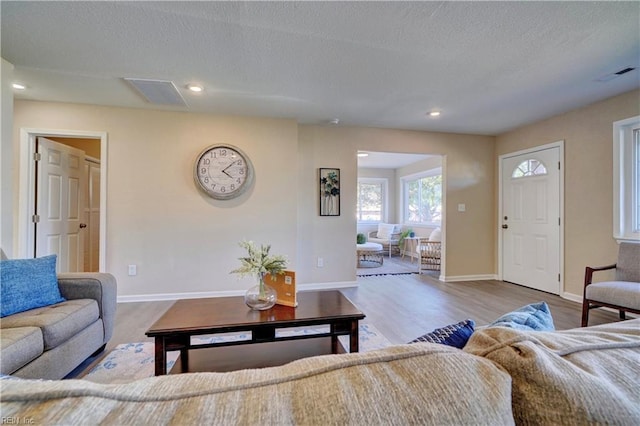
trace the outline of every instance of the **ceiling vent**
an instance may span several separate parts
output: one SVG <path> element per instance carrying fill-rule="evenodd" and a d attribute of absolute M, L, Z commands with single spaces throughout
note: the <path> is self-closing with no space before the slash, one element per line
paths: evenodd
<path fill-rule="evenodd" d="M 637 68 L 633 67 L 628 67 L 613 73 L 607 74 L 596 79 L 596 81 L 601 82 L 606 82 L 614 79 L 620 76 L 635 70 Z"/>
<path fill-rule="evenodd" d="M 147 101 L 153 104 L 180 106 L 187 106 L 183 98 L 172 81 L 144 79 L 128 78 L 123 79 L 133 86 Z"/>

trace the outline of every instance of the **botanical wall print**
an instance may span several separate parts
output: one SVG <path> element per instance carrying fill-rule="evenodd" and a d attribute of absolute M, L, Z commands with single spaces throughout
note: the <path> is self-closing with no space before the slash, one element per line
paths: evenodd
<path fill-rule="evenodd" d="M 340 216 L 340 170 L 333 168 L 320 168 L 320 216 Z"/>

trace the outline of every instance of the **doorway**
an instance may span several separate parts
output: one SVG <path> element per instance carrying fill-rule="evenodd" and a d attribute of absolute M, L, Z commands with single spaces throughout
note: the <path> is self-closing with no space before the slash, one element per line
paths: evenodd
<path fill-rule="evenodd" d="M 35 256 L 37 248 L 36 241 L 37 232 L 34 223 L 38 219 L 36 215 L 38 191 L 38 167 L 36 162 L 37 154 L 37 139 L 42 137 L 50 139 L 68 146 L 76 146 L 86 152 L 83 161 L 83 179 L 93 172 L 94 178 L 92 184 L 82 195 L 83 197 L 92 190 L 94 196 L 93 205 L 83 204 L 81 208 L 83 219 L 81 223 L 86 224 L 87 235 L 93 227 L 93 240 L 84 241 L 82 247 L 86 248 L 86 244 L 93 244 L 94 248 L 88 252 L 93 253 L 94 257 L 81 256 L 78 260 L 78 270 L 99 271 L 105 271 L 106 265 L 106 208 L 107 136 L 105 132 L 75 131 L 38 129 L 20 129 L 20 164 L 19 187 L 18 220 L 18 246 L 17 255 L 23 258 L 31 258 Z M 84 160 L 87 157 L 94 162 L 93 171 L 86 165 Z M 96 166 L 100 177 L 96 179 Z M 38 256 L 42 255 L 42 251 L 38 248 Z M 86 223 L 93 218 L 93 224 Z"/>
<path fill-rule="evenodd" d="M 499 248 L 500 274 L 502 280 L 559 295 L 562 287 L 563 231 L 563 142 L 559 142 L 500 156 L 499 179 Z"/>
<path fill-rule="evenodd" d="M 445 180 L 445 157 L 440 155 L 370 151 L 358 151 L 357 213 L 357 232 L 367 238 L 377 231 L 380 223 L 401 224 L 400 244 L 392 257 L 386 257 L 381 265 L 368 268 L 361 267 L 355 273 L 359 276 L 387 274 L 419 273 L 419 262 L 417 248 L 418 238 L 428 238 L 436 228 L 440 228 L 444 234 L 444 224 L 446 199 Z M 437 277 L 444 276 L 445 261 L 442 257 L 440 270 L 428 272 Z M 413 231 L 413 236 L 408 235 Z"/>

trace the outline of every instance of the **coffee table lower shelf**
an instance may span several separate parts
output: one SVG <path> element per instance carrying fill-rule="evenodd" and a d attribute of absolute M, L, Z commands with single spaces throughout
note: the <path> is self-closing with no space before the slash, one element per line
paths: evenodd
<path fill-rule="evenodd" d="M 185 370 L 181 358 L 178 358 L 169 374 L 178 374 L 188 372 L 225 372 L 246 369 L 279 366 L 298 359 L 319 355 L 332 354 L 331 337 L 322 337 L 309 339 L 260 343 L 248 345 L 227 346 L 195 349 L 189 350 L 188 359 L 188 365 Z M 337 353 L 345 353 L 344 348 L 339 344 Z"/>

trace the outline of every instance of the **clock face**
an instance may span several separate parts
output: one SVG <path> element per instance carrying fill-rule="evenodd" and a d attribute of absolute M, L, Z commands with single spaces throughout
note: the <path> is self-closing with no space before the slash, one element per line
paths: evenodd
<path fill-rule="evenodd" d="M 212 198 L 224 200 L 234 198 L 243 193 L 250 185 L 253 178 L 253 167 L 248 157 L 239 149 L 231 145 L 215 145 L 207 148 L 197 157 L 194 170 L 195 179 L 200 189 Z"/>

